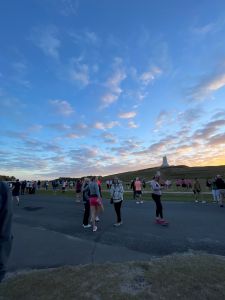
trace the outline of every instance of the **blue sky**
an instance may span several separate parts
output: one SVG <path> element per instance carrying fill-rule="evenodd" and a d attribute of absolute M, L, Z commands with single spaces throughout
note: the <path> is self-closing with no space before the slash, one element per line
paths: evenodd
<path fill-rule="evenodd" d="M 225 164 L 224 148 L 225 140 L 225 1 L 213 1 L 143 0 L 139 1 L 117 0 L 43 0 L 9 0 L 0 2 L 0 132 L 1 136 L 0 157 L 0 174 L 13 175 L 21 179 L 47 179 L 63 176 L 80 176 L 92 174 L 102 175 L 157 166 L 161 164 L 163 155 L 167 155 L 170 164 L 196 166 Z"/>

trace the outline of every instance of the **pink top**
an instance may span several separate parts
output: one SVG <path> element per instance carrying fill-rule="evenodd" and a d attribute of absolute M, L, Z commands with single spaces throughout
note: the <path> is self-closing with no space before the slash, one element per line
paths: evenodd
<path fill-rule="evenodd" d="M 135 188 L 135 191 L 141 191 L 142 187 L 142 184 L 140 180 L 136 180 L 134 184 Z"/>

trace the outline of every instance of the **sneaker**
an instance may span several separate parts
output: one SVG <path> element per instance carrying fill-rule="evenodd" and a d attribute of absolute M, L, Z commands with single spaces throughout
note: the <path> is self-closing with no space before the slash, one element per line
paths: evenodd
<path fill-rule="evenodd" d="M 113 226 L 117 227 L 123 224 L 122 222 L 117 222 L 119 223 L 115 223 Z"/>
<path fill-rule="evenodd" d="M 141 204 L 143 204 L 143 201 L 140 201 Z"/>
<path fill-rule="evenodd" d="M 220 206 L 221 208 L 225 206 L 223 205 L 222 203 Z"/>
<path fill-rule="evenodd" d="M 195 203 L 198 203 L 198 200 L 195 200 Z"/>
<path fill-rule="evenodd" d="M 81 225 L 84 227 L 82 228 L 90 228 L 92 226 L 90 224 L 84 225 L 85 224 Z"/>
<path fill-rule="evenodd" d="M 155 222 L 155 224 L 161 224 L 160 219 L 156 219 Z"/>
<path fill-rule="evenodd" d="M 97 222 L 101 221 L 100 220 L 98 216 L 95 218 L 96 223 Z"/>
<path fill-rule="evenodd" d="M 207 202 L 203 200 L 202 203 L 206 203 Z"/>
<path fill-rule="evenodd" d="M 168 226 L 169 223 L 167 221 L 163 220 L 161 220 L 161 225 L 164 226 Z"/>
<path fill-rule="evenodd" d="M 140 202 L 138 201 L 136 201 L 136 204 L 140 204 Z"/>
<path fill-rule="evenodd" d="M 93 232 L 96 232 L 97 231 L 97 227 L 96 225 L 93 229 Z"/>

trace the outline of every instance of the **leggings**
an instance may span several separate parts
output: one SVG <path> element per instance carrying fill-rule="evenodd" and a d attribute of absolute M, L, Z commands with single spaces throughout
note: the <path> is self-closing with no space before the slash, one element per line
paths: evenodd
<path fill-rule="evenodd" d="M 152 193 L 152 198 L 155 202 L 156 206 L 156 217 L 157 217 L 161 216 L 159 217 L 163 218 L 163 209 L 161 201 L 161 195 L 153 194 Z"/>
<path fill-rule="evenodd" d="M 122 201 L 114 203 L 114 206 L 117 217 L 117 222 L 120 223 L 121 221 L 121 209 Z"/>
<path fill-rule="evenodd" d="M 85 204 L 84 202 L 84 207 L 85 209 L 83 219 L 83 225 L 88 225 L 89 218 L 90 214 L 90 204 L 88 200 Z"/>

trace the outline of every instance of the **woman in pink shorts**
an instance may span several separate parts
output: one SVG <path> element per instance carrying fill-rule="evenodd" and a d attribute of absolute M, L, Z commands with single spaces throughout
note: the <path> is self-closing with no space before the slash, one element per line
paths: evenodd
<path fill-rule="evenodd" d="M 96 217 L 99 213 L 103 206 L 102 205 L 102 201 L 100 196 L 99 187 L 97 181 L 97 177 L 92 177 L 91 181 L 89 184 L 90 195 L 89 199 L 91 212 L 91 218 L 93 226 L 93 232 L 97 231 L 97 227 L 95 223 L 96 221 Z"/>

